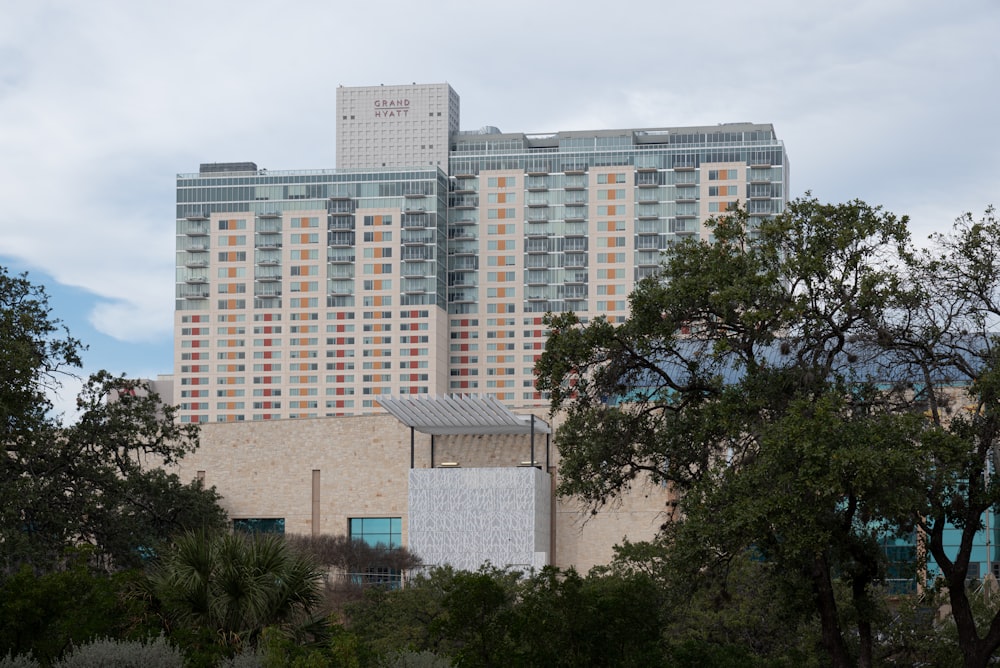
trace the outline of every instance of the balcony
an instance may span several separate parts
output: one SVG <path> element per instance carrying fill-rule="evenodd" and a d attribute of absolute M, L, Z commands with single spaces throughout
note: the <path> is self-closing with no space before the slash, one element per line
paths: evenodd
<path fill-rule="evenodd" d="M 402 260 L 405 262 L 420 261 L 434 260 L 434 248 L 425 246 L 414 246 L 412 247 L 404 247 L 402 250 Z"/>
<path fill-rule="evenodd" d="M 210 247 L 209 241 L 201 237 L 189 237 L 185 236 L 178 239 L 178 246 L 177 250 L 193 252 L 207 252 Z"/>
<path fill-rule="evenodd" d="M 349 252 L 339 252 L 331 250 L 328 254 L 327 261 L 332 264 L 336 264 L 355 263 L 355 254 L 352 247 Z"/>
<path fill-rule="evenodd" d="M 693 234 L 699 232 L 699 226 L 696 221 L 686 220 L 671 220 L 668 228 L 669 232 L 677 234 Z"/>
<path fill-rule="evenodd" d="M 196 268 L 207 267 L 209 263 L 207 254 L 202 253 L 192 255 L 188 255 L 183 263 L 186 268 Z"/>
<path fill-rule="evenodd" d="M 328 233 L 328 245 L 332 247 L 350 247 L 355 245 L 355 232 L 350 232 L 332 231 Z"/>
<path fill-rule="evenodd" d="M 209 289 L 207 285 L 189 285 L 183 284 L 177 286 L 176 294 L 178 298 L 188 299 L 192 300 L 197 299 L 208 299 L 210 295 Z"/>
<path fill-rule="evenodd" d="M 429 217 L 422 214 L 409 214 L 402 216 L 401 225 L 402 229 L 420 229 L 429 227 Z"/>
<path fill-rule="evenodd" d="M 210 232 L 210 227 L 208 221 L 203 219 L 192 220 L 189 218 L 178 222 L 178 233 L 190 236 L 207 236 Z"/>
<path fill-rule="evenodd" d="M 462 256 L 477 255 L 479 251 L 477 243 L 468 243 L 458 242 L 460 243 L 450 244 L 446 253 L 450 256 Z"/>
<path fill-rule="evenodd" d="M 255 232 L 268 234 L 281 233 L 282 229 L 282 223 L 280 219 L 260 219 L 255 224 Z"/>
<path fill-rule="evenodd" d="M 435 235 L 433 232 L 427 233 L 420 233 L 412 231 L 404 232 L 401 242 L 404 246 L 411 245 L 423 245 L 435 243 Z"/>
<path fill-rule="evenodd" d="M 467 196 L 456 195 L 452 197 L 449 204 L 450 208 L 457 210 L 463 210 L 474 209 L 479 206 L 479 199 L 477 195 Z"/>
<path fill-rule="evenodd" d="M 471 303 L 476 301 L 476 290 L 461 290 L 454 292 L 448 292 L 448 303 Z"/>
<path fill-rule="evenodd" d="M 546 270 L 541 271 L 537 270 L 533 270 L 528 272 L 526 280 L 527 285 L 532 286 L 536 286 L 547 285 L 551 283 L 550 273 Z"/>
<path fill-rule="evenodd" d="M 344 218 L 338 217 L 336 218 L 332 218 L 328 223 L 328 230 L 355 230 L 355 222 L 353 218 Z"/>
<path fill-rule="evenodd" d="M 282 248 L 282 238 L 280 234 L 257 234 L 255 237 L 255 248 L 263 250 L 276 249 Z"/>
<path fill-rule="evenodd" d="M 187 274 L 183 277 L 183 281 L 189 285 L 202 284 L 208 283 L 208 279 L 207 272 L 192 272 Z"/>
<path fill-rule="evenodd" d="M 255 286 L 254 295 L 256 297 L 274 298 L 282 296 L 282 290 L 280 285 L 268 284 L 259 284 Z"/>
<path fill-rule="evenodd" d="M 262 282 L 271 282 L 280 281 L 282 278 L 281 266 L 259 266 L 255 272 L 255 281 Z"/>

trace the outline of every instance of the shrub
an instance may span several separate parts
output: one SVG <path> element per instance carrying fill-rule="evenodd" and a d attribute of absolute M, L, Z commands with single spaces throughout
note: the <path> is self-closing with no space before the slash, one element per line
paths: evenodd
<path fill-rule="evenodd" d="M 39 664 L 30 653 L 26 654 L 20 654 L 15 656 L 8 653 L 6 656 L 0 657 L 0 668 L 39 668 Z"/>
<path fill-rule="evenodd" d="M 61 660 L 53 664 L 53 668 L 182 668 L 184 664 L 184 656 L 178 649 L 170 645 L 163 636 L 146 641 L 121 641 L 107 638 L 94 641 L 74 648 Z"/>
<path fill-rule="evenodd" d="M 452 665 L 451 661 L 445 657 L 440 656 L 430 651 L 425 651 L 418 652 L 402 652 L 392 657 L 383 664 L 383 668 L 450 668 Z"/>

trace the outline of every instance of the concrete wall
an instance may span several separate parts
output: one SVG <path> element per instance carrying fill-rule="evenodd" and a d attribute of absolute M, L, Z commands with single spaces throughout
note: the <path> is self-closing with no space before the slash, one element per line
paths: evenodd
<path fill-rule="evenodd" d="M 548 564 L 550 536 L 550 477 L 534 467 L 515 468 L 437 469 L 413 469 L 409 475 L 409 547 L 431 565 L 449 564 L 457 568 L 473 570 L 487 562 L 499 567 L 540 568 Z"/>

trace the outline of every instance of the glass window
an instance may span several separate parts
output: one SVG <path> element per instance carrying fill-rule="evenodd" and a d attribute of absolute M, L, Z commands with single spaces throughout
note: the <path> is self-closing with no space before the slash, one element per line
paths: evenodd
<path fill-rule="evenodd" d="M 372 546 L 380 544 L 389 547 L 398 547 L 402 546 L 401 535 L 401 518 L 384 518 L 351 518 L 349 522 L 351 539 L 360 539 Z"/>
<path fill-rule="evenodd" d="M 245 518 L 243 519 L 233 519 L 233 530 L 248 533 L 264 533 L 285 534 L 285 518 Z"/>

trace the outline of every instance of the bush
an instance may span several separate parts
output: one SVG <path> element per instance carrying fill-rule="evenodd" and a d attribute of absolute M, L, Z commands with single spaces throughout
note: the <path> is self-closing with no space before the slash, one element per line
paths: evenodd
<path fill-rule="evenodd" d="M 106 638 L 73 648 L 63 659 L 53 664 L 54 668 L 182 668 L 184 664 L 184 656 L 178 649 L 170 645 L 163 636 L 147 641 L 121 641 Z"/>
<path fill-rule="evenodd" d="M 34 659 L 30 653 L 13 656 L 9 653 L 5 656 L 0 658 L 0 668 L 39 668 L 39 663 Z"/>
<path fill-rule="evenodd" d="M 59 658 L 68 647 L 82 644 L 101 637 L 121 637 L 134 628 L 134 621 L 139 615 L 140 602 L 123 603 L 123 593 L 134 573 L 123 573 L 112 576 L 90 570 L 86 562 L 87 553 L 81 551 L 71 556 L 65 570 L 39 574 L 27 567 L 0 580 L 0 656 L 7 654 L 14 656 L 32 654 L 40 663 L 47 665 Z"/>
<path fill-rule="evenodd" d="M 410 652 L 402 652 L 392 657 L 383 664 L 383 668 L 450 668 L 453 664 L 446 658 L 429 651 L 414 652 Z"/>

